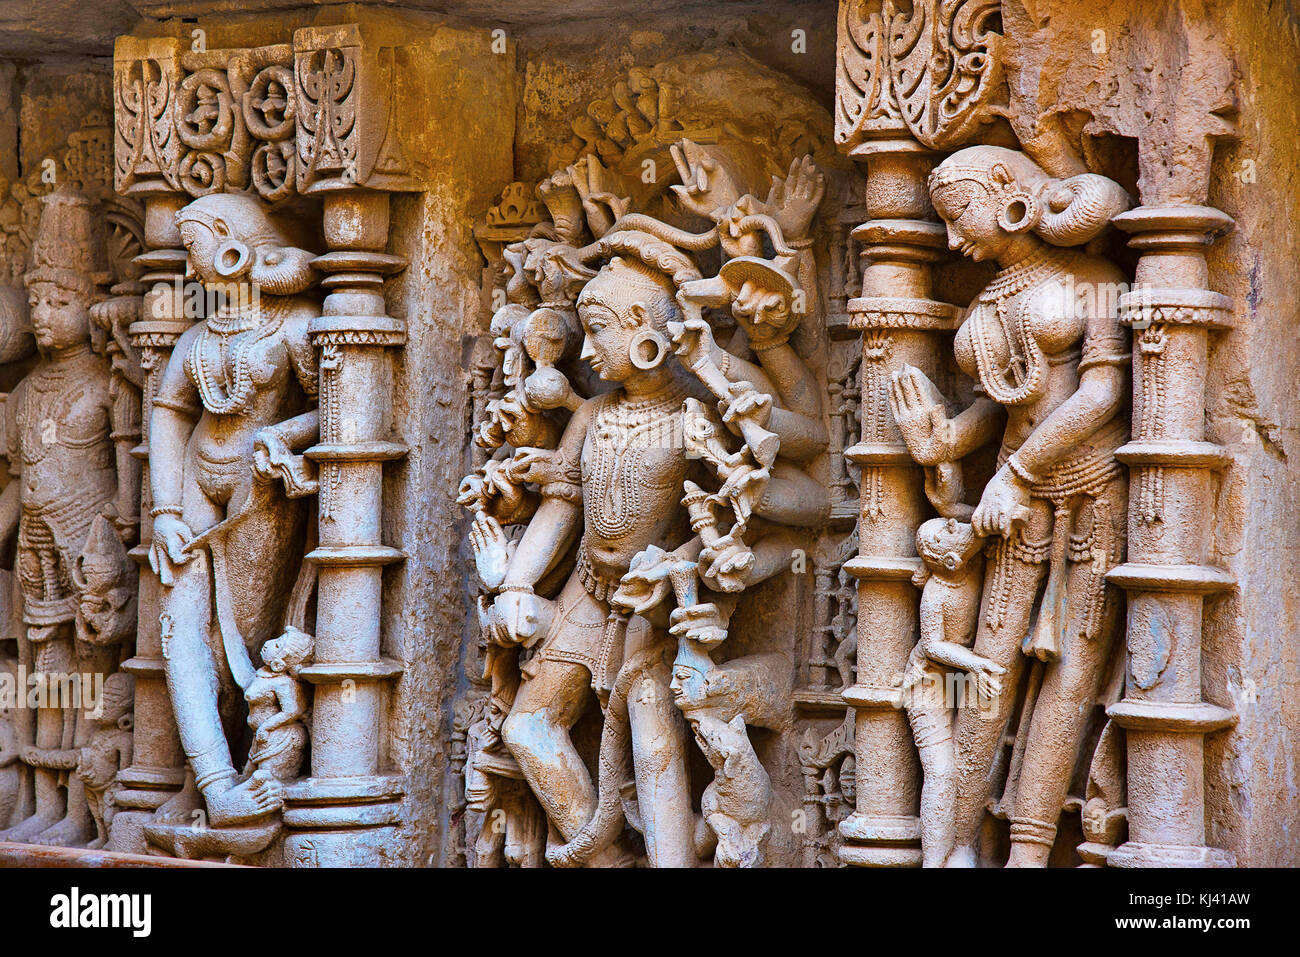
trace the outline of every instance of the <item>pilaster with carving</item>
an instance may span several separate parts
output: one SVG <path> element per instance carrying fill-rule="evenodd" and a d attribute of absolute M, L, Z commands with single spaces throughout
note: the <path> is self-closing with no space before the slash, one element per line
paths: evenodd
<path fill-rule="evenodd" d="M 185 271 L 186 256 L 174 218 L 189 197 L 180 189 L 177 176 L 180 143 L 174 120 L 182 44 L 176 39 L 118 38 L 114 58 L 114 177 L 117 193 L 140 199 L 144 209 L 144 250 L 137 258 L 143 291 L 135 320 L 127 328 L 132 346 L 138 351 L 143 374 L 141 397 L 143 410 L 151 409 L 158 381 L 177 340 L 194 319 L 186 317 L 179 283 Z M 185 767 L 166 685 L 159 615 L 159 580 L 147 563 L 152 534 L 151 499 L 149 491 L 149 415 L 141 416 L 141 440 L 131 453 L 141 461 L 140 542 L 130 553 L 140 568 L 138 618 L 135 653 L 122 667 L 135 678 L 132 763 L 119 773 L 116 802 L 122 810 L 109 843 L 116 850 L 143 852 L 145 848 L 139 828 L 183 784 Z"/>
<path fill-rule="evenodd" d="M 1205 203 L 1215 141 L 1236 138 L 1235 126 L 1220 116 L 1197 112 L 1208 89 L 1197 89 L 1192 81 L 1179 86 L 1155 109 L 1182 112 L 1181 122 L 1158 124 L 1172 133 L 1168 140 L 1139 138 L 1142 205 L 1115 218 L 1140 256 L 1133 290 L 1119 300 L 1121 320 L 1133 330 L 1133 438 L 1116 453 L 1133 471 L 1129 509 L 1128 560 L 1107 577 L 1128 592 L 1127 668 L 1124 698 L 1107 709 L 1112 721 L 1126 730 L 1128 841 L 1107 856 L 1110 867 L 1232 867 L 1235 855 L 1209 844 L 1206 831 L 1204 736 L 1234 726 L 1235 712 L 1203 698 L 1201 638 L 1205 600 L 1234 590 L 1234 576 L 1213 562 L 1212 538 L 1217 473 L 1231 465 L 1231 455 L 1206 435 L 1206 378 L 1213 336 L 1233 324 L 1234 301 L 1212 289 L 1205 251 L 1233 229 L 1233 218 Z M 1208 51 L 1222 63 L 1221 50 Z"/>
<path fill-rule="evenodd" d="M 919 769 L 906 716 L 900 708 L 898 684 L 917 636 L 917 595 L 911 579 L 921 568 L 915 545 L 916 528 L 930 514 L 921 474 L 896 429 L 887 402 L 892 376 L 909 364 L 935 379 L 946 335 L 956 327 L 958 309 L 932 298 L 931 267 L 946 258 L 946 230 L 933 213 L 925 181 L 941 150 L 957 146 L 988 120 L 982 109 L 1000 79 L 996 36 L 985 24 L 998 5 L 984 0 L 956 4 L 918 3 L 905 13 L 888 3 L 841 0 L 837 40 L 836 141 L 841 150 L 866 165 L 865 208 L 869 219 L 851 231 L 861 258 L 861 295 L 847 302 L 851 326 L 862 331 L 861 394 L 861 441 L 844 454 L 860 467 L 859 555 L 844 566 L 859 582 L 857 683 L 843 694 L 856 713 L 857 810 L 839 825 L 845 841 L 838 854 L 845 863 L 873 866 L 920 865 Z"/>

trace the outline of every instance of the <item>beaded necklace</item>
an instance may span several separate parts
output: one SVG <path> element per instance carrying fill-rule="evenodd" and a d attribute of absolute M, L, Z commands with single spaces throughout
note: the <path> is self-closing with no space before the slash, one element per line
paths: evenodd
<path fill-rule="evenodd" d="M 1023 292 L 1038 286 L 1064 271 L 1073 256 L 1069 251 L 1047 247 L 998 273 L 978 297 L 970 318 L 971 342 L 982 384 L 991 399 L 1005 406 L 1022 405 L 1039 397 L 1048 365 L 1046 357 L 1026 327 L 1026 310 L 1024 302 L 1010 308 L 1009 303 Z M 1008 350 L 1010 360 L 1000 369 L 994 356 L 994 336 L 999 333 Z M 997 319 L 997 333 L 990 327 L 992 318 Z"/>
<path fill-rule="evenodd" d="M 289 311 L 288 304 L 272 297 L 263 297 L 259 312 L 231 317 L 210 318 L 196 337 L 189 352 L 187 365 L 198 390 L 205 409 L 214 414 L 226 415 L 246 412 L 252 397 L 253 385 L 250 357 L 253 347 L 277 332 Z M 233 371 L 230 388 L 223 390 L 217 383 L 208 359 L 208 344 L 214 337 L 220 340 L 216 344 L 218 356 L 223 345 L 228 349 L 228 357 L 223 365 Z"/>

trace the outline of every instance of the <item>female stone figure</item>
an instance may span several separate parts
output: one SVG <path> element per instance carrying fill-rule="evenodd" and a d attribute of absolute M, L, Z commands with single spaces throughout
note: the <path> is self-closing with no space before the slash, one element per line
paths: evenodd
<path fill-rule="evenodd" d="M 225 729 L 237 739 L 243 719 L 241 687 L 253 678 L 249 652 L 280 633 L 286 598 L 298 569 L 297 543 L 303 539 L 303 510 L 293 498 L 315 491 L 296 453 L 318 438 L 317 361 L 308 337 L 308 322 L 319 313 L 318 305 L 301 295 L 312 283 L 311 254 L 294 246 L 256 198 L 239 194 L 213 194 L 199 198 L 176 214 L 193 276 L 221 299 L 216 309 L 181 337 L 162 376 L 152 412 L 150 464 L 154 528 L 149 560 L 163 583 L 162 620 L 168 683 L 180 736 L 214 826 L 252 821 L 279 808 L 280 783 L 268 774 L 238 779 Z M 189 824 L 187 809 L 163 807 L 163 820 L 180 813 Z M 285 481 L 287 496 L 274 488 L 277 477 Z"/>
<path fill-rule="evenodd" d="M 1007 671 L 990 708 L 964 708 L 954 726 L 956 760 L 955 843 L 949 866 L 974 864 L 974 844 L 991 788 L 991 774 L 1027 656 L 1035 659 L 1020 726 L 1024 744 L 1012 765 L 1002 802 L 1011 820 L 1010 866 L 1046 865 L 1082 735 L 1114 644 L 1114 601 L 1107 601 L 1104 575 L 1122 560 L 1127 496 L 1125 473 L 1113 454 L 1128 434 L 1124 405 L 1130 348 L 1116 318 L 1114 297 L 1095 295 L 1123 283 L 1124 276 L 1106 261 L 1068 248 L 1092 239 L 1130 202 L 1124 191 L 1110 180 L 1091 174 L 1055 181 L 1023 154 L 998 147 L 972 147 L 950 156 L 930 176 L 933 206 L 948 225 L 949 245 L 976 260 L 995 259 L 1003 269 L 972 303 L 955 338 L 956 361 L 978 384 L 982 397 L 954 418 L 948 418 L 930 383 L 913 367 L 896 374 L 891 409 L 913 456 L 923 467 L 955 462 L 996 435 L 1005 417 L 997 472 L 985 489 L 971 519 L 976 535 L 993 537 L 973 652 Z"/>

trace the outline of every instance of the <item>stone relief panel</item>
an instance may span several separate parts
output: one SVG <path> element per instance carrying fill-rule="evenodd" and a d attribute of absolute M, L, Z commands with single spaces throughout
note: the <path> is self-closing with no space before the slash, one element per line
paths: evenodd
<path fill-rule="evenodd" d="M 465 474 L 457 489 L 411 489 L 464 507 L 467 630 L 449 740 L 422 741 L 452 785 L 447 862 L 477 867 L 1225 866 L 1235 861 L 1206 831 L 1205 738 L 1238 720 L 1200 669 L 1205 600 L 1236 588 L 1211 540 L 1218 478 L 1235 460 L 1205 427 L 1208 355 L 1233 320 L 1233 300 L 1214 291 L 1205 249 L 1234 225 L 1207 194 L 1215 142 L 1233 138 L 1231 69 L 1202 21 L 1181 25 L 1205 69 L 1178 78 L 1164 140 L 1072 78 L 1057 103 L 1036 77 L 1054 2 L 842 0 L 832 110 L 789 79 L 738 53 L 694 53 L 628 69 L 547 148 L 515 159 L 540 179 L 506 184 L 491 208 L 441 210 L 483 254 L 477 336 L 465 341 Z M 411 452 L 394 421 L 392 378 L 408 334 L 388 281 L 408 268 L 396 245 L 392 194 L 434 195 L 400 133 L 418 111 L 404 94 L 401 40 L 364 22 L 285 31 L 278 44 L 205 50 L 171 38 L 120 37 L 113 62 L 114 119 L 93 109 L 52 160 L 54 173 L 6 185 L 0 200 L 0 367 L 7 480 L 0 487 L 0 675 L 13 689 L 89 675 L 90 700 L 0 701 L 0 840 L 273 867 L 394 863 L 406 829 L 438 827 L 395 760 L 393 687 L 422 649 L 392 648 L 392 567 L 408 559 L 385 522 L 385 467 Z M 1134 100 L 1159 113 L 1159 96 L 1141 80 Z"/>
<path fill-rule="evenodd" d="M 468 857 L 477 866 L 611 864 L 760 866 L 777 832 L 791 864 L 804 844 L 800 793 L 788 783 L 795 769 L 796 680 L 815 711 L 845 712 L 828 671 L 847 659 L 845 596 L 835 591 L 846 513 L 845 423 L 855 416 L 853 362 L 842 354 L 834 399 L 825 384 L 833 346 L 826 334 L 828 306 L 843 288 L 827 288 L 817 262 L 833 255 L 823 221 L 835 214 L 844 185 L 834 155 L 823 152 L 827 122 L 753 65 L 722 61 L 736 81 L 787 106 L 777 137 L 764 137 L 766 115 L 692 89 L 690 62 L 671 62 L 629 75 L 609 103 L 593 103 L 552 161 L 560 165 L 538 185 L 513 184 L 475 230 L 487 257 L 492 332 L 472 353 L 476 466 L 461 486 L 461 501 L 475 515 L 468 540 L 479 578 L 482 684 L 461 706 Z M 764 623 L 762 610 L 781 603 L 816 618 L 817 641 Z M 599 742 L 583 748 L 584 715 L 599 716 Z M 820 169 L 807 147 L 835 166 Z M 787 791 L 774 794 L 773 772 Z"/>
<path fill-rule="evenodd" d="M 105 114 L 92 108 L 58 151 L 44 159 L 23 181 L 8 184 L 0 214 L 4 218 L 2 352 L 5 379 L 16 383 L 4 398 L 7 480 L 0 502 L 8 558 L 0 576 L 3 628 L 0 645 L 4 660 L 4 784 L 0 798 L 0 834 L 6 840 L 61 846 L 101 846 L 107 840 L 116 770 L 130 761 L 132 678 L 118 669 L 129 653 L 137 611 L 135 565 L 127 555 L 138 534 L 139 465 L 130 452 L 139 440 L 140 358 L 127 340 L 122 319 L 103 307 L 117 293 L 135 288 L 139 271 L 132 261 L 141 248 L 142 228 L 139 205 L 111 196 L 111 130 Z"/>

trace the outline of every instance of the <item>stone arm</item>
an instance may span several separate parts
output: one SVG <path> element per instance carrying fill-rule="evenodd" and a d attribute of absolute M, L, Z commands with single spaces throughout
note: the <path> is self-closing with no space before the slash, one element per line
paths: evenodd
<path fill-rule="evenodd" d="M 22 485 L 16 480 L 10 482 L 0 494 L 0 542 L 6 541 L 16 532 L 19 522 L 21 507 L 20 490 Z"/>
<path fill-rule="evenodd" d="M 547 496 L 529 523 L 517 546 L 501 587 L 504 592 L 514 588 L 532 588 L 565 553 L 581 526 L 581 499 L 570 496 L 561 497 Z M 572 417 L 555 452 L 563 461 L 578 462 L 597 400 L 588 400 Z"/>
<path fill-rule="evenodd" d="M 949 421 L 948 454 L 943 461 L 957 462 L 1000 436 L 1004 425 L 1005 417 L 1003 407 L 987 397 L 978 397 L 975 402 Z"/>
<path fill-rule="evenodd" d="M 185 448 L 203 409 L 198 391 L 185 372 L 184 360 L 202 328 L 201 322 L 187 330 L 177 343 L 162 373 L 154 400 L 150 421 L 150 446 L 149 467 L 153 507 L 179 507 L 182 499 Z"/>
<path fill-rule="evenodd" d="M 787 343 L 765 350 L 762 366 L 744 360 L 725 350 L 714 341 L 711 328 L 701 316 L 693 315 L 677 329 L 670 327 L 677 353 L 686 367 L 694 371 L 699 367 L 714 366 L 729 383 L 748 381 L 761 393 L 772 397 L 763 426 L 780 437 L 780 455 L 799 461 L 811 459 L 825 450 L 828 438 L 824 424 L 820 421 L 821 407 L 815 380 L 800 358 Z M 722 413 L 730 427 L 733 419 L 755 414 L 758 397 L 751 394 L 748 398 L 737 396 Z"/>
<path fill-rule="evenodd" d="M 22 750 L 16 746 L 16 738 L 7 721 L 0 723 L 0 770 L 19 760 Z"/>
<path fill-rule="evenodd" d="M 21 452 L 18 442 L 17 410 L 24 390 L 22 384 L 14 393 L 0 397 L 0 402 L 3 406 L 3 414 L 0 419 L 3 424 L 3 440 L 0 444 L 0 450 L 9 461 L 8 473 L 16 479 L 20 474 Z M 7 541 L 17 530 L 21 508 L 20 483 L 16 480 L 10 482 L 0 494 L 0 542 Z"/>
<path fill-rule="evenodd" d="M 288 321 L 285 336 L 285 342 L 291 366 L 303 391 L 315 403 L 319 390 L 320 364 L 315 346 L 311 343 L 309 335 L 309 324 L 316 314 L 315 308 L 308 305 L 302 305 Z"/>
<path fill-rule="evenodd" d="M 976 675 L 980 681 L 983 694 L 996 694 L 1001 688 L 995 676 L 1005 673 L 1005 669 L 960 643 L 946 640 L 945 636 L 960 628 L 966 634 L 972 634 L 979 609 L 977 592 L 970 593 L 962 611 L 967 621 L 951 622 L 946 619 L 954 612 L 946 587 L 935 588 L 935 579 L 931 579 L 923 589 L 919 610 L 920 638 L 918 645 L 920 653 L 932 662 Z"/>
<path fill-rule="evenodd" d="M 307 712 L 307 700 L 301 684 L 298 680 L 286 677 L 276 683 L 276 695 L 279 711 L 264 722 L 258 730 L 269 733 L 303 718 Z"/>

